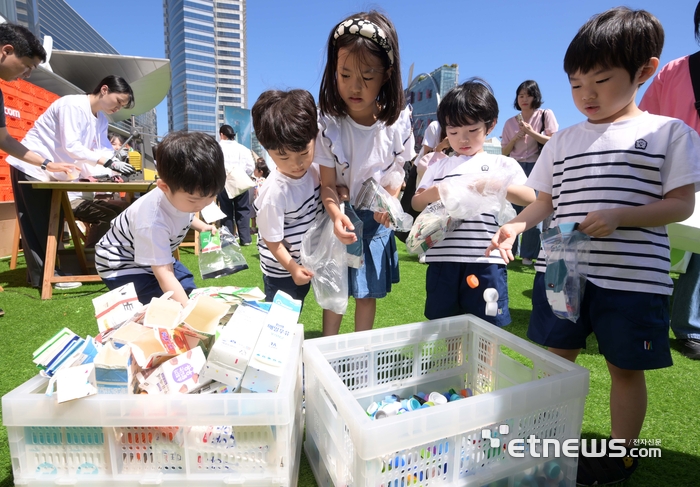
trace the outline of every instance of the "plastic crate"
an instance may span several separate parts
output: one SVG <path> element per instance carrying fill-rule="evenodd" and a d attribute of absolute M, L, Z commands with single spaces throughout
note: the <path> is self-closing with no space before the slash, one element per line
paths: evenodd
<path fill-rule="evenodd" d="M 304 344 L 306 427 L 305 451 L 319 486 L 349 487 L 354 486 L 398 487 L 423 486 L 500 486 L 555 485 L 559 487 L 575 485 L 577 458 L 515 458 L 508 455 L 506 447 L 508 440 L 530 436 L 563 440 L 580 436 L 585 400 L 589 384 L 589 371 L 471 315 L 456 317 L 345 335 L 308 340 Z M 469 398 L 374 421 L 365 413 L 366 407 L 392 393 L 405 397 L 421 392 L 444 391 L 469 387 L 476 394 Z M 562 472 L 557 480 L 540 475 L 558 470 Z M 489 437 L 501 439 L 501 447 L 493 447 Z M 507 435 L 502 425 L 509 426 Z"/>
<path fill-rule="evenodd" d="M 160 395 L 98 395 L 62 404 L 43 394 L 48 382 L 38 375 L 2 397 L 3 424 L 7 427 L 15 485 L 115 485 L 124 486 L 163 485 L 167 486 L 226 485 L 294 487 L 297 483 L 303 434 L 301 345 L 303 340 L 303 327 L 299 326 L 294 339 L 294 348 L 277 393 L 264 394 Z"/>

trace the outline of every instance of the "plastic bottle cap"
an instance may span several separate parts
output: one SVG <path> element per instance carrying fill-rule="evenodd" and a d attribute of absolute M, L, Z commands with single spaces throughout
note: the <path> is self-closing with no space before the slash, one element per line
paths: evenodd
<path fill-rule="evenodd" d="M 440 405 L 445 404 L 448 402 L 446 397 L 440 393 L 438 392 L 431 392 L 429 396 L 429 402 L 431 402 L 436 405 Z"/>
<path fill-rule="evenodd" d="M 372 416 L 377 412 L 379 408 L 379 404 L 376 402 L 372 402 L 368 407 L 366 411 L 370 416 Z"/>
<path fill-rule="evenodd" d="M 474 289 L 478 287 L 479 285 L 479 281 L 478 279 L 474 274 L 467 276 L 466 281 L 470 288 Z"/>

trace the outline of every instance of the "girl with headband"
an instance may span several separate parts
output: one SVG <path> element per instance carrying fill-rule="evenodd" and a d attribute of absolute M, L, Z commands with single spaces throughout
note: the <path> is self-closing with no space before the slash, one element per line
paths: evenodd
<path fill-rule="evenodd" d="M 400 192 L 404 174 L 403 163 L 415 157 L 414 142 L 410 121 L 412 109 L 406 105 L 401 79 L 398 39 L 394 26 L 386 16 L 375 11 L 352 15 L 333 27 L 328 38 L 327 59 L 319 95 L 320 115 L 315 160 L 320 167 L 323 203 L 334 223 L 336 236 L 347 245 L 357 240 L 351 220 L 341 209 L 340 203 L 354 204 L 364 181 L 371 178 L 396 197 Z M 349 268 L 349 294 L 356 299 L 355 332 L 372 329 L 376 311 L 376 299 L 386 296 L 394 283 L 399 283 L 398 254 L 393 231 L 389 229 L 388 213 L 355 210 L 363 223 L 362 234 L 364 261 L 360 268 Z M 324 309 L 323 320 L 323 336 L 338 334 L 343 316 Z"/>

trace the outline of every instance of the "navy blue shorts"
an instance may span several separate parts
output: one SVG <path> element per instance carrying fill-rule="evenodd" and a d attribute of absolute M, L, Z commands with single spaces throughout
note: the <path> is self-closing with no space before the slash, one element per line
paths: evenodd
<path fill-rule="evenodd" d="M 534 280 L 532 301 L 533 305 L 527 336 L 535 342 L 545 346 L 563 349 L 576 349 L 585 348 L 587 337 L 593 332 L 598 340 L 599 350 L 606 360 L 618 368 L 630 370 L 648 370 L 672 366 L 669 338 L 669 296 L 601 288 L 587 280 L 580 316 L 576 323 L 555 317 L 546 298 L 543 273 L 537 272 Z"/>
<path fill-rule="evenodd" d="M 268 302 L 272 302 L 277 291 L 282 291 L 286 293 L 296 300 L 300 300 L 302 304 L 311 287 L 310 283 L 300 286 L 295 284 L 292 277 L 282 278 L 274 278 L 263 274 L 263 279 L 265 291 L 265 300 Z"/>
<path fill-rule="evenodd" d="M 156 278 L 153 274 L 134 274 L 111 278 L 104 278 L 102 279 L 106 286 L 111 290 L 132 282 L 134 285 L 139 301 L 143 304 L 149 304 L 152 298 L 162 296 L 163 292 Z M 174 274 L 182 286 L 185 292 L 188 296 L 196 287 L 192 273 L 178 260 L 173 265 Z"/>
<path fill-rule="evenodd" d="M 425 316 L 430 320 L 470 313 L 500 327 L 510 324 L 511 320 L 508 304 L 508 296 L 507 273 L 505 265 L 477 263 L 433 262 L 428 264 L 426 275 L 426 291 Z M 485 313 L 486 304 L 483 297 L 484 290 L 488 288 L 495 288 L 499 293 L 498 308 L 498 315 L 488 317 Z M 473 289 L 466 283 L 466 278 L 473 274 L 479 279 L 479 286 Z"/>
<path fill-rule="evenodd" d="M 349 283 L 349 295 L 357 299 L 368 298 L 383 298 L 391 291 L 392 285 L 399 282 L 398 252 L 394 232 L 375 221 L 373 212 L 368 210 L 356 210 L 357 214 L 363 223 L 363 242 L 364 264 L 358 269 L 348 267 Z"/>

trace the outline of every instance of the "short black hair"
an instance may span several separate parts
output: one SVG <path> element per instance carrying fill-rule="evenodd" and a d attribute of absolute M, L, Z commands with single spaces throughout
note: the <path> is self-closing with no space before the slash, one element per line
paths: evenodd
<path fill-rule="evenodd" d="M 528 95 L 533 97 L 531 108 L 535 110 L 541 107 L 543 102 L 541 92 L 538 85 L 536 81 L 532 80 L 526 80 L 519 85 L 516 91 L 514 106 L 516 110 L 520 111 L 522 110 L 518 102 L 518 96 L 521 91 L 525 90 L 528 94 Z"/>
<path fill-rule="evenodd" d="M 230 125 L 226 124 L 221 126 L 219 130 L 219 134 L 226 136 L 228 140 L 234 140 L 234 139 L 236 135 L 235 130 Z"/>
<path fill-rule="evenodd" d="M 46 61 L 47 54 L 40 41 L 30 30 L 23 26 L 11 23 L 0 24 L 0 46 L 10 45 L 13 46 L 15 55 L 21 57 L 39 58 L 42 62 Z"/>
<path fill-rule="evenodd" d="M 207 134 L 199 132 L 186 132 L 181 131 L 169 133 L 158 145 L 156 156 L 158 176 L 164 181 L 173 192 L 181 190 L 190 194 L 196 194 L 207 197 L 218 195 L 224 188 L 226 177 L 223 152 L 215 138 Z"/>
<path fill-rule="evenodd" d="M 273 150 L 278 151 L 283 155 L 286 151 L 299 152 L 305 150 L 310 142 L 315 139 L 318 133 L 317 110 L 313 97 L 308 91 L 300 89 L 294 89 L 289 91 L 269 90 L 262 93 L 252 108 L 251 113 L 256 136 L 261 145 L 268 151 Z"/>
<path fill-rule="evenodd" d="M 401 77 L 398 35 L 392 22 L 383 14 L 374 10 L 350 15 L 332 28 L 327 41 L 327 59 L 320 87 L 319 98 L 319 106 L 322 114 L 338 117 L 343 117 L 347 115 L 347 108 L 339 93 L 337 85 L 337 75 L 338 53 L 341 48 L 346 48 L 361 61 L 366 60 L 368 56 L 374 56 L 380 59 L 385 71 L 389 76 L 387 80 L 382 86 L 377 98 L 379 109 L 377 119 L 383 121 L 387 125 L 392 125 L 398 118 L 406 103 Z M 356 18 L 367 20 L 373 23 L 382 29 L 393 52 L 394 61 L 392 65 L 386 52 L 373 41 L 361 36 L 347 33 L 333 39 L 338 24 Z"/>
<path fill-rule="evenodd" d="M 465 82 L 449 91 L 441 101 L 438 107 L 437 117 L 441 127 L 451 126 L 456 127 L 464 126 L 482 122 L 486 125 L 487 132 L 496 124 L 499 112 L 498 104 L 491 88 L 485 80 L 478 78 L 471 78 Z"/>
<path fill-rule="evenodd" d="M 640 68 L 647 64 L 652 57 L 660 58 L 664 43 L 664 30 L 657 18 L 645 10 L 632 10 L 626 7 L 618 7 L 606 11 L 591 18 L 581 27 L 567 49 L 564 60 L 564 70 L 570 77 L 578 72 L 585 74 L 596 68 L 604 69 L 619 68 L 625 69 L 633 80 Z"/>
<path fill-rule="evenodd" d="M 107 86 L 108 93 L 114 93 L 125 94 L 129 96 L 129 102 L 122 108 L 133 108 L 135 100 L 132 88 L 124 78 L 114 75 L 108 75 L 98 83 L 91 94 L 96 95 L 100 94 L 102 86 Z"/>
<path fill-rule="evenodd" d="M 122 146 L 125 142 L 125 138 L 121 135 L 117 133 L 113 132 L 108 132 L 108 139 L 111 143 L 115 138 L 119 141 Z"/>
<path fill-rule="evenodd" d="M 255 169 L 261 172 L 262 173 L 262 177 L 266 178 L 269 176 L 270 170 L 265 161 L 263 158 L 258 158 L 255 164 Z"/>

